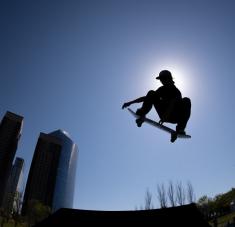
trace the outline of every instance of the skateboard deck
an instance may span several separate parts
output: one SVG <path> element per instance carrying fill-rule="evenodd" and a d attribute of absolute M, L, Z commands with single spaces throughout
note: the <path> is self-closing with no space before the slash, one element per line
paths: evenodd
<path fill-rule="evenodd" d="M 164 131 L 170 134 L 176 133 L 176 131 L 164 125 L 157 122 L 146 117 L 144 118 L 144 122 L 145 122 Z M 185 135 L 183 134 L 177 134 L 177 138 L 183 138 L 187 139 L 191 138 L 191 136 L 186 134 Z M 128 108 L 127 108 L 128 110 L 136 119 L 140 117 L 132 110 L 133 109 Z"/>

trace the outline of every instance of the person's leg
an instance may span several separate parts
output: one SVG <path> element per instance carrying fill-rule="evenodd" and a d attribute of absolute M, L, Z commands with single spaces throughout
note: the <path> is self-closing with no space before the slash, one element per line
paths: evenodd
<path fill-rule="evenodd" d="M 142 127 L 141 126 L 144 121 L 144 118 L 146 114 L 150 111 L 153 105 L 155 98 L 155 92 L 152 90 L 150 90 L 145 97 L 145 99 L 143 103 L 141 108 L 137 109 L 136 114 L 140 116 L 141 117 L 137 119 L 136 122 L 138 126 L 138 127 Z"/>
<path fill-rule="evenodd" d="M 137 109 L 136 114 L 140 116 L 145 116 L 151 109 L 153 104 L 155 92 L 151 90 L 150 90 L 145 97 L 145 99 L 143 103 L 141 108 Z"/>
<path fill-rule="evenodd" d="M 177 123 L 178 116 L 177 109 L 179 108 L 177 108 L 179 104 L 178 105 L 178 100 L 173 100 L 169 103 L 166 103 L 158 102 L 154 104 L 156 110 L 162 122 Z"/>
<path fill-rule="evenodd" d="M 186 126 L 191 114 L 191 100 L 189 98 L 185 97 L 184 99 L 183 97 L 180 107 L 180 109 L 178 117 L 179 117 L 178 120 L 176 128 L 177 133 L 185 133 L 184 131 L 186 127 Z"/>

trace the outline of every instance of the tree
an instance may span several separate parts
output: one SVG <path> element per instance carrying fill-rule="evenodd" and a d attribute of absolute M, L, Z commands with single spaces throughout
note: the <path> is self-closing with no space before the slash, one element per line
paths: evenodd
<path fill-rule="evenodd" d="M 157 196 L 160 206 L 160 208 L 165 208 L 169 205 L 173 207 L 177 206 L 175 205 L 180 205 L 180 206 L 185 204 L 187 199 L 188 204 L 189 203 L 194 203 L 196 200 L 196 198 L 193 187 L 190 181 L 187 182 L 187 188 L 185 187 L 184 189 L 182 182 L 178 182 L 175 184 L 171 181 L 169 181 L 168 186 L 167 188 L 163 183 L 157 185 Z M 147 189 L 145 197 L 145 209 L 153 209 L 152 194 L 150 193 L 148 189 Z M 234 190 L 234 195 L 235 193 L 235 188 Z"/>
<path fill-rule="evenodd" d="M 187 184 L 187 197 L 188 203 L 194 203 L 196 200 L 196 198 L 193 187 L 190 181 L 188 181 Z"/>
<path fill-rule="evenodd" d="M 3 208 L 0 208 L 0 212 L 1 222 L 1 227 L 2 227 L 6 224 L 4 223 L 8 223 L 11 218 L 11 214 Z"/>
<path fill-rule="evenodd" d="M 174 186 L 172 181 L 170 181 L 168 187 L 168 196 L 170 204 L 172 207 L 176 206 L 176 202 L 175 193 Z"/>
<path fill-rule="evenodd" d="M 186 198 L 185 193 L 185 191 L 181 182 L 178 182 L 176 185 L 176 196 L 178 204 L 181 205 L 181 206 L 185 204 L 185 196 Z"/>
<path fill-rule="evenodd" d="M 215 208 L 213 199 L 208 197 L 209 196 L 205 195 L 199 198 L 197 203 L 198 207 L 205 217 L 205 218 L 210 219 L 214 212 L 215 212 Z"/>
<path fill-rule="evenodd" d="M 149 190 L 150 189 L 147 189 L 145 197 L 145 210 L 148 210 L 153 209 L 152 199 L 152 195 Z"/>
<path fill-rule="evenodd" d="M 51 214 L 51 209 L 50 207 L 45 205 L 41 202 L 37 200 L 30 200 L 28 204 L 27 213 L 27 219 L 29 226 L 31 226 L 41 221 L 47 217 Z"/>
<path fill-rule="evenodd" d="M 6 222 L 5 217 L 5 212 L 3 208 L 0 208 L 0 213 L 1 223 L 1 227 L 3 227 L 5 222 Z"/>
<path fill-rule="evenodd" d="M 166 208 L 167 206 L 167 199 L 166 192 L 164 184 L 159 185 L 158 183 L 157 188 L 158 199 L 160 204 L 161 209 L 162 208 Z"/>
<path fill-rule="evenodd" d="M 15 227 L 17 226 L 17 223 L 21 223 L 23 220 L 22 216 L 20 215 L 21 211 L 22 204 L 23 192 L 16 192 L 14 199 L 13 205 L 13 209 L 12 218 L 13 218 L 15 223 Z"/>

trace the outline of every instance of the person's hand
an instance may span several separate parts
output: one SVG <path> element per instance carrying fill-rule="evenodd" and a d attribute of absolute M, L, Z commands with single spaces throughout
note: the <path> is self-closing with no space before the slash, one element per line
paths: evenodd
<path fill-rule="evenodd" d="M 128 103 L 124 103 L 122 107 L 122 109 L 126 108 L 126 107 L 130 106 L 130 103 L 126 102 Z"/>

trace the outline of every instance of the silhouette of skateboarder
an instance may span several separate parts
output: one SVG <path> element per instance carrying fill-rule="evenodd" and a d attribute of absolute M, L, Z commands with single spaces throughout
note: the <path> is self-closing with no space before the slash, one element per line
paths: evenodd
<path fill-rule="evenodd" d="M 159 73 L 159 76 L 155 79 L 159 79 L 164 86 L 159 87 L 156 91 L 150 90 L 147 95 L 125 103 L 123 104 L 122 109 L 123 109 L 135 103 L 139 103 L 143 102 L 142 107 L 136 110 L 136 114 L 140 117 L 136 121 L 138 127 L 140 127 L 144 121 L 145 116 L 151 109 L 153 105 L 158 113 L 160 119 L 159 123 L 164 124 L 162 123 L 167 122 L 177 124 L 176 128 L 176 132 L 171 134 L 171 142 L 173 142 L 177 139 L 177 135 L 180 134 L 185 135 L 185 129 L 191 113 L 191 100 L 186 97 L 182 98 L 181 92 L 179 90 L 174 84 L 171 72 L 167 70 L 164 70 Z"/>

